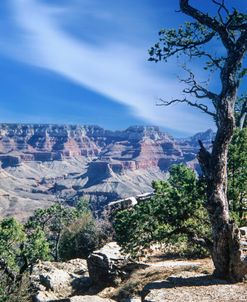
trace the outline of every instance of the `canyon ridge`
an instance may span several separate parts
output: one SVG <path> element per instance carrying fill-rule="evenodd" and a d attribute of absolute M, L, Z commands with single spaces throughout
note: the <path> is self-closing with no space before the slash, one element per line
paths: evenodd
<path fill-rule="evenodd" d="M 173 164 L 184 163 L 199 172 L 199 167 L 196 157 L 199 148 L 198 139 L 202 140 L 209 149 L 214 135 L 212 129 L 185 139 L 176 139 L 156 127 L 150 126 L 132 126 L 123 131 L 109 131 L 97 126 L 24 124 L 0 124 L 0 216 L 14 216 L 20 219 L 24 219 L 32 214 L 36 209 L 50 206 L 53 202 L 60 202 L 64 204 L 74 205 L 81 197 L 89 200 L 94 211 L 99 214 L 107 203 L 112 201 L 153 191 L 151 185 L 152 181 L 165 178 L 169 168 Z"/>

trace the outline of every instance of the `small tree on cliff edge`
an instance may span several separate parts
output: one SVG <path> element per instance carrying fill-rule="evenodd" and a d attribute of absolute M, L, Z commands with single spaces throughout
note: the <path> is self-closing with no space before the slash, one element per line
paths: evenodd
<path fill-rule="evenodd" d="M 166 29 L 159 31 L 160 38 L 158 43 L 150 49 L 150 61 L 166 60 L 170 57 L 184 55 L 191 59 L 200 58 L 205 65 L 203 67 L 219 78 L 221 85 L 221 91 L 217 94 L 197 81 L 193 72 L 186 67 L 185 69 L 188 73 L 188 78 L 181 80 L 188 86 L 182 91 L 193 99 L 184 98 L 167 101 L 161 100 L 162 104 L 166 106 L 175 103 L 184 103 L 197 108 L 213 117 L 216 123 L 217 131 L 211 151 L 207 150 L 201 142 L 198 157 L 207 185 L 207 199 L 206 206 L 212 226 L 212 236 L 213 240 L 211 248 L 212 257 L 215 267 L 215 273 L 218 277 L 227 278 L 237 281 L 242 280 L 247 273 L 247 259 L 241 253 L 238 227 L 229 218 L 229 206 L 227 198 L 227 163 L 228 147 L 231 141 L 235 125 L 234 110 L 240 83 L 247 70 L 242 64 L 247 50 L 247 15 L 239 12 L 235 9 L 229 9 L 222 0 L 216 0 L 208 1 L 208 4 L 213 3 L 217 9 L 214 17 L 192 6 L 190 0 L 179 0 L 180 10 L 185 14 L 193 18 L 195 22 L 187 22 L 176 30 L 172 29 Z M 223 54 L 216 55 L 211 43 L 220 43 L 224 50 Z M 211 101 L 208 107 L 204 101 Z"/>

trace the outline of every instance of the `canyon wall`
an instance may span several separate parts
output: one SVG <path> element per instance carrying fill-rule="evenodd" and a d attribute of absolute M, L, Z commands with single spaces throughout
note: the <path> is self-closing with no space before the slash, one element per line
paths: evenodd
<path fill-rule="evenodd" d="M 35 208 L 48 206 L 53 202 L 61 202 L 73 205 L 79 198 L 84 197 L 89 199 L 95 212 L 99 210 L 106 204 L 118 199 L 151 191 L 152 180 L 164 178 L 170 166 L 177 163 L 185 163 L 194 169 L 200 171 L 196 157 L 198 149 L 198 139 L 201 139 L 209 148 L 213 137 L 213 131 L 209 130 L 187 139 L 175 139 L 157 127 L 133 126 L 123 131 L 111 131 L 95 126 L 65 125 L 54 125 L 0 124 L 0 215 L 16 215 L 25 216 L 30 214 Z"/>

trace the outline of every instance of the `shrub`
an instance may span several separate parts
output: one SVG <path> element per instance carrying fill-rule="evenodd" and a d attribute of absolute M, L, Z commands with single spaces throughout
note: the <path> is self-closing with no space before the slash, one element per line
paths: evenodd
<path fill-rule="evenodd" d="M 67 260 L 75 258 L 87 258 L 90 253 L 98 247 L 99 241 L 95 222 L 91 214 L 87 213 L 77 219 L 72 223 L 65 227 L 61 235 L 61 238 L 59 244 L 59 255 L 62 260 Z"/>
<path fill-rule="evenodd" d="M 154 243 L 160 242 L 173 243 L 180 241 L 189 243 L 188 248 L 193 242 L 193 250 L 196 250 L 200 254 L 206 254 L 205 248 L 209 242 L 210 234 L 210 229 L 207 214 L 203 206 L 204 198 L 204 186 L 202 181 L 196 177 L 195 172 L 183 165 L 173 165 L 170 170 L 170 177 L 165 181 L 157 181 L 153 183 L 155 194 L 149 201 L 141 202 L 134 207 L 117 213 L 114 219 L 114 227 L 118 243 L 122 246 L 123 250 L 135 256 L 141 255 L 142 250 Z"/>
<path fill-rule="evenodd" d="M 228 169 L 228 197 L 232 218 L 238 222 L 242 226 L 246 224 L 247 216 L 246 218 L 247 210 L 247 128 L 243 128 L 242 130 L 236 129 L 229 148 Z"/>
<path fill-rule="evenodd" d="M 1 275 L 0 284 L 0 302 L 30 302 L 32 301 L 29 276 L 28 274 L 24 274 L 20 280 L 15 280 L 10 279 L 4 274 Z"/>
<path fill-rule="evenodd" d="M 62 260 L 67 260 L 75 258 L 87 258 L 91 252 L 101 247 L 108 241 L 112 238 L 111 233 L 111 228 L 106 222 L 102 221 L 96 221 L 93 217 L 91 213 L 86 213 L 72 223 L 67 226 L 62 233 L 61 238 L 59 244 L 59 255 Z"/>

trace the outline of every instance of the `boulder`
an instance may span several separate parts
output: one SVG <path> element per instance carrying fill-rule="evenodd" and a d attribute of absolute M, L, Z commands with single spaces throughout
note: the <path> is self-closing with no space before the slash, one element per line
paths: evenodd
<path fill-rule="evenodd" d="M 121 248 L 119 246 L 116 242 L 112 242 L 105 245 L 102 249 L 95 251 L 89 256 L 87 260 L 89 275 L 93 283 L 99 286 L 104 286 L 108 285 L 117 284 L 122 278 L 126 273 L 125 268 L 129 262 L 128 257 L 124 256 L 121 252 Z"/>
<path fill-rule="evenodd" d="M 239 228 L 241 236 L 246 237 L 247 237 L 247 227 L 241 227 Z"/>
<path fill-rule="evenodd" d="M 61 293 L 65 296 L 68 291 L 70 292 L 71 291 L 70 286 L 71 282 L 71 278 L 69 273 L 65 271 L 54 268 L 54 269 L 48 272 L 44 272 L 39 275 L 41 285 L 42 285 L 48 290 L 50 290 L 56 293 Z"/>
<path fill-rule="evenodd" d="M 87 289 L 91 283 L 87 273 L 86 261 L 82 259 L 76 259 L 66 262 L 41 262 L 35 265 L 31 278 L 32 286 L 36 292 L 35 299 L 38 302 L 43 302 L 66 298 L 72 295 Z"/>

